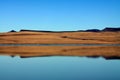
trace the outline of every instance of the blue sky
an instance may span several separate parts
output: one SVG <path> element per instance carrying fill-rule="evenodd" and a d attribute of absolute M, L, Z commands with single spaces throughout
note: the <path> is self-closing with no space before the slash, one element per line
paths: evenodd
<path fill-rule="evenodd" d="M 0 0 L 0 32 L 4 32 L 9 31 L 13 29 L 18 31 L 21 29 L 31 29 L 38 30 L 36 29 L 43 30 L 60 31 L 64 30 L 65 31 L 72 30 L 91 29 L 93 28 L 102 29 L 105 27 L 120 27 L 120 0 Z"/>

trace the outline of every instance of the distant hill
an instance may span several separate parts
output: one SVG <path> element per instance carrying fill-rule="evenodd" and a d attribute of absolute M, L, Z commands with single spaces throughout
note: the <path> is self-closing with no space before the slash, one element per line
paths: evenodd
<path fill-rule="evenodd" d="M 48 31 L 36 30 L 29 30 L 21 29 L 20 32 L 28 31 L 29 32 L 51 32 L 53 31 Z"/>
<path fill-rule="evenodd" d="M 120 31 L 120 28 L 112 28 L 106 27 L 108 28 L 105 28 L 101 31 L 114 31 L 112 32 Z"/>
<path fill-rule="evenodd" d="M 86 30 L 86 32 L 100 32 L 102 30 L 96 29 L 90 29 Z"/>
<path fill-rule="evenodd" d="M 8 31 L 11 32 L 17 32 L 14 30 L 10 30 L 12 31 Z"/>
<path fill-rule="evenodd" d="M 37 30 L 32 30 L 22 29 L 18 32 L 26 32 L 24 31 L 31 32 L 49 32 L 53 33 L 57 32 L 61 33 L 62 32 L 107 32 L 105 31 L 112 32 L 116 32 L 120 31 L 120 27 L 118 28 L 113 28 L 107 27 L 101 30 L 97 29 L 92 29 L 84 30 L 70 31 L 51 31 Z M 14 30 L 10 30 L 12 31 L 8 31 L 11 32 L 17 32 Z"/>

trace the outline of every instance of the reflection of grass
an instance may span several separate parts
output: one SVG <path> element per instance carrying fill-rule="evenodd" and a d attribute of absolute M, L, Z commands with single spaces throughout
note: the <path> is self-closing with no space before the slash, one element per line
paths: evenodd
<path fill-rule="evenodd" d="M 33 56 L 104 56 L 108 57 L 111 56 L 115 56 L 120 57 L 120 46 L 114 47 L 116 46 L 25 46 L 27 47 L 23 46 L 19 46 L 15 47 L 11 46 L 2 46 L 1 48 L 0 46 L 0 51 L 1 55 L 15 55 L 13 56 L 17 55 L 26 57 Z"/>
<path fill-rule="evenodd" d="M 71 44 L 73 43 L 77 43 L 90 44 L 88 43 L 94 44 L 96 43 L 101 44 L 99 43 L 105 44 L 103 43 L 110 44 L 116 44 L 120 43 L 120 32 L 68 32 L 58 33 L 42 32 L 16 32 L 12 33 L 0 33 L 0 43 L 25 43 L 23 44 L 28 43 L 32 43 L 47 44 L 56 44 L 67 43 Z"/>

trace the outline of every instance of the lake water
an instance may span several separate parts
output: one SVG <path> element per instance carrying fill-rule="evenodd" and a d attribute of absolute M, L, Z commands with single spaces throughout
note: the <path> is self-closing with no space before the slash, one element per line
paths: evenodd
<path fill-rule="evenodd" d="M 61 57 L 57 56 L 53 57 L 45 57 L 27 58 L 23 59 L 23 58 L 16 57 L 12 58 L 8 56 L 0 56 L 0 80 L 120 80 L 120 61 L 118 60 L 106 60 L 102 58 L 98 58 L 94 59 L 95 58 L 77 57 Z"/>
<path fill-rule="evenodd" d="M 0 56 L 0 80 L 120 80 L 120 60 L 106 60 L 103 58 L 102 57 L 98 58 L 77 57 L 68 57 L 60 56 L 42 57 L 25 58 L 21 58 L 17 56 L 12 58 L 13 57 L 7 56 Z M 15 45 L 11 44 L 5 44 L 7 45 L 0 44 L 0 46 L 25 46 L 24 44 Z M 34 45 L 43 46 L 39 44 L 31 44 L 26 46 L 36 46 Z M 69 46 L 65 44 L 63 44 L 59 45 L 58 43 L 57 46 Z M 120 46 L 120 45 L 112 45 L 112 46 L 119 46 Z M 89 46 L 89 44 L 86 44 L 86 46 Z M 76 45 L 79 46 L 84 46 L 82 45 Z M 111 46 L 110 44 L 106 46 Z M 95 46 L 96 46 L 96 44 L 92 45 Z M 76 46 L 75 44 L 72 46 Z M 48 46 L 47 43 L 46 46 Z M 97 46 L 102 46 L 100 45 Z M 103 46 L 105 46 L 107 45 L 104 45 Z M 50 44 L 49 46 L 51 46 Z"/>
<path fill-rule="evenodd" d="M 0 46 L 120 46 L 120 44 L 0 44 Z"/>

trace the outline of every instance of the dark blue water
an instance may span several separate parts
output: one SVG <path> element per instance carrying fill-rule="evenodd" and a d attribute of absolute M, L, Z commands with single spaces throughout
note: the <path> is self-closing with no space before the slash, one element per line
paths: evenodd
<path fill-rule="evenodd" d="M 120 61 L 118 60 L 106 60 L 102 58 L 98 58 L 96 59 L 92 58 L 80 57 L 57 57 L 59 56 L 53 57 L 46 57 L 28 58 L 22 59 L 18 57 L 10 58 L 12 57 L 6 56 L 0 56 L 0 80 L 120 80 Z"/>

